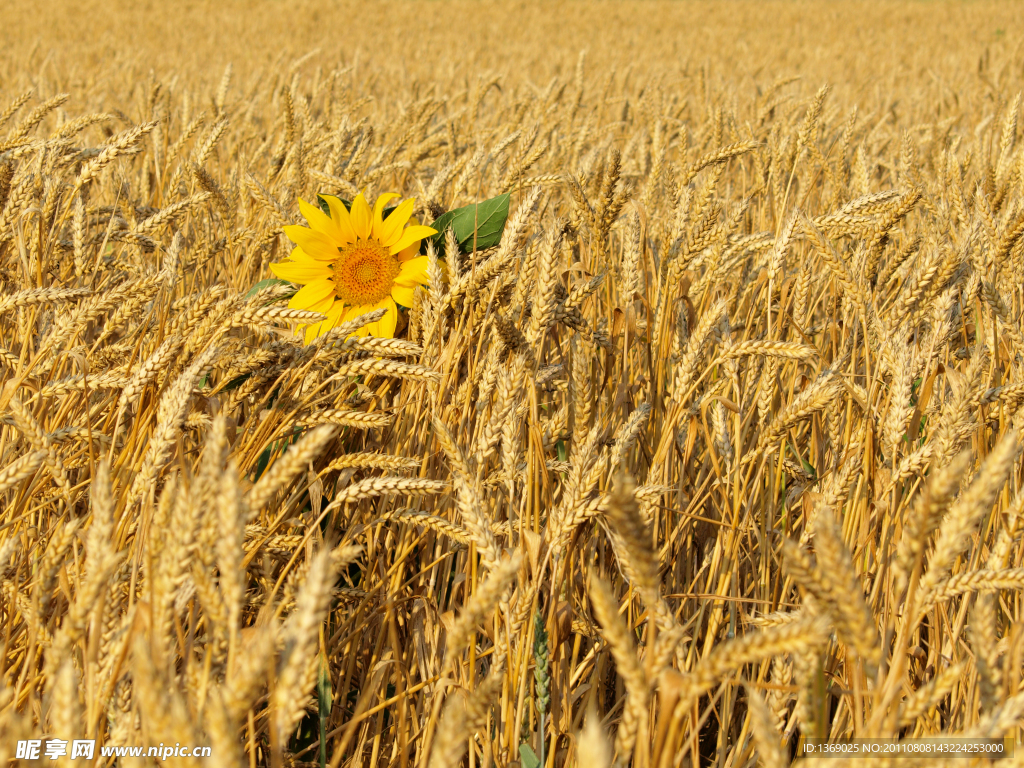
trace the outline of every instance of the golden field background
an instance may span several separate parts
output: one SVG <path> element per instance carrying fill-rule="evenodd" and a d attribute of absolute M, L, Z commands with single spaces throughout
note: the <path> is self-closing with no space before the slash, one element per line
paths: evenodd
<path fill-rule="evenodd" d="M 240 3 L 18 2 L 0 8 L 0 711 L 0 762 L 10 761 L 21 738 L 96 739 L 99 745 L 212 745 L 214 765 L 522 766 L 521 743 L 555 766 L 785 766 L 800 738 L 962 736 L 1020 739 L 1024 713 L 1020 437 L 1024 383 L 1024 163 L 1018 122 L 1024 65 L 1017 3 Z M 359 191 L 416 197 L 420 217 L 510 191 L 513 206 L 500 247 L 447 260 L 450 280 L 433 279 L 392 340 L 329 338 L 304 348 L 279 288 L 246 295 L 290 249 L 280 227 L 299 221 L 297 198 Z"/>

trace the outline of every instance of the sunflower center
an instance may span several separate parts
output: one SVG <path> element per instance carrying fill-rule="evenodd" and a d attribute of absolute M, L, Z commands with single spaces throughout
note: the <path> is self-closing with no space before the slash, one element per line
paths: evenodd
<path fill-rule="evenodd" d="M 352 305 L 374 304 L 390 295 L 393 284 L 401 269 L 400 262 L 378 240 L 371 238 L 365 240 L 361 239 L 339 249 L 339 258 L 333 263 L 333 280 L 338 298 Z"/>

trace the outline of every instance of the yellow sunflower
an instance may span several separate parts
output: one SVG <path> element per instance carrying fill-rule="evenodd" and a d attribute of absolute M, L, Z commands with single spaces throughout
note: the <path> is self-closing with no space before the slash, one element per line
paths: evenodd
<path fill-rule="evenodd" d="M 303 327 L 306 345 L 341 323 L 377 309 L 387 309 L 383 318 L 355 332 L 361 336 L 394 337 L 397 320 L 397 303 L 412 307 L 414 287 L 428 282 L 426 256 L 418 256 L 420 240 L 436 233 L 434 228 L 420 225 L 411 217 L 414 199 L 403 201 L 384 219 L 383 206 L 399 195 L 388 192 L 378 197 L 372 211 L 362 194 L 355 196 L 349 212 L 338 197 L 324 196 L 332 215 L 326 215 L 316 206 L 300 200 L 300 209 L 309 226 L 284 226 L 283 231 L 296 245 L 288 260 L 270 265 L 273 272 L 280 278 L 303 286 L 289 302 L 289 307 L 314 311 L 328 316 L 324 322 Z"/>

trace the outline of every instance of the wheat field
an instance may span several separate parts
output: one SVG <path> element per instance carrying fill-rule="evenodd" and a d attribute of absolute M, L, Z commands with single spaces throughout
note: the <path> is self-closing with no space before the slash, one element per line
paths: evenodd
<path fill-rule="evenodd" d="M 153 758 L 100 757 L 100 746 L 210 745 L 213 758 L 168 757 L 174 765 L 654 768 L 788 766 L 802 738 L 963 736 L 1021 740 L 1024 714 L 1024 501 L 1020 431 L 1024 423 L 1024 152 L 1019 123 L 1024 77 L 1021 5 L 979 2 L 343 2 L 12 0 L 0 12 L 0 765 L 27 739 L 95 739 L 97 755 L 56 764 L 155 765 Z M 281 286 L 252 290 L 292 248 L 281 227 L 300 222 L 298 200 L 360 192 L 415 197 L 419 219 L 509 192 L 513 203 L 499 245 L 482 251 L 430 250 L 431 280 L 401 317 L 395 340 L 351 337 L 344 327 L 305 346 Z M 880 757 L 807 760 L 806 766 L 894 762 Z"/>

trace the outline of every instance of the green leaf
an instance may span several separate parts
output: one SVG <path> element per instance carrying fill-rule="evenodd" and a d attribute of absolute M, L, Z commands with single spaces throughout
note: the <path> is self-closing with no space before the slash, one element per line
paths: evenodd
<path fill-rule="evenodd" d="M 248 292 L 245 297 L 247 299 L 251 298 L 264 289 L 276 285 L 286 285 L 290 284 L 288 281 L 277 278 L 269 278 L 257 282 Z"/>
<path fill-rule="evenodd" d="M 519 748 L 522 768 L 540 768 L 540 760 L 532 748 L 526 744 L 521 744 Z"/>
<path fill-rule="evenodd" d="M 449 228 L 453 230 L 461 253 L 471 253 L 475 249 L 479 251 L 497 245 L 500 241 L 509 212 L 510 194 L 506 193 L 497 197 L 486 200 L 479 203 L 448 211 L 431 224 L 438 234 L 426 239 L 433 240 L 436 248 L 440 249 L 444 247 L 445 231 Z"/>
<path fill-rule="evenodd" d="M 223 387 L 221 391 L 230 391 L 236 389 L 253 375 L 251 372 L 246 374 L 243 374 L 230 381 L 228 384 Z"/>
<path fill-rule="evenodd" d="M 804 470 L 810 474 L 814 478 L 816 478 L 816 470 L 814 466 L 810 464 L 807 460 L 801 457 L 800 460 Z"/>
<path fill-rule="evenodd" d="M 322 652 L 319 657 L 319 666 L 317 682 L 317 691 L 320 751 L 319 760 L 320 768 L 325 768 L 326 763 L 327 735 L 326 728 L 332 706 L 332 696 L 330 676 L 328 666 Z"/>
<path fill-rule="evenodd" d="M 283 448 L 282 455 L 290 445 L 296 443 L 304 431 L 301 427 L 295 426 L 291 436 L 274 441 L 264 449 L 258 457 L 253 482 L 258 481 L 270 464 L 270 460 L 273 455 L 279 448 Z"/>
<path fill-rule="evenodd" d="M 222 391 L 230 391 L 237 388 L 252 376 L 252 372 L 251 373 L 243 374 L 233 379 L 220 390 Z M 208 383 L 209 373 L 204 375 L 199 384 L 199 388 L 205 387 Z"/>
<path fill-rule="evenodd" d="M 273 446 L 269 446 L 262 451 L 258 458 L 253 482 L 258 481 L 265 471 L 269 464 L 271 455 L 273 450 Z"/>
<path fill-rule="evenodd" d="M 785 442 L 784 447 L 789 449 L 790 453 L 800 462 L 805 472 L 809 473 L 813 478 L 817 478 L 815 467 L 802 457 L 795 448 L 787 442 Z"/>
<path fill-rule="evenodd" d="M 320 208 L 327 216 L 331 215 L 329 206 L 326 200 L 318 193 L 317 198 L 318 204 Z M 351 211 L 351 201 L 339 197 L 339 198 L 347 210 Z"/>

